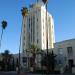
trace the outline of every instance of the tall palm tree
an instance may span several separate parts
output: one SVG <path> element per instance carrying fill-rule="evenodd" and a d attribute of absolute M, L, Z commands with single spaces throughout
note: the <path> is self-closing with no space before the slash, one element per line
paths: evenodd
<path fill-rule="evenodd" d="M 20 54 L 21 50 L 21 42 L 22 36 L 21 38 L 22 34 L 23 26 L 24 25 L 22 21 L 21 31 L 20 38 L 19 51 L 19 58 L 18 65 L 19 63 L 18 68 L 18 73 L 20 73 L 20 69 L 21 67 L 20 63 L 21 59 L 20 60 L 21 56 Z M 23 20 L 25 19 L 23 18 L 28 16 L 28 11 L 27 7 L 23 7 L 21 11 L 22 11 L 22 14 Z"/>
<path fill-rule="evenodd" d="M 3 33 L 3 29 L 4 31 L 7 26 L 7 22 L 3 20 L 2 23 L 2 30 L 0 42 L 0 47 L 1 49 L 1 44 Z"/>
<path fill-rule="evenodd" d="M 46 20 L 45 18 L 46 22 L 46 41 L 47 53 L 47 70 L 48 68 L 48 62 L 49 64 L 48 59 L 48 52 L 49 54 L 48 49 L 48 29 L 47 18 L 47 6 L 48 0 L 42 0 L 43 2 L 46 6 Z"/>

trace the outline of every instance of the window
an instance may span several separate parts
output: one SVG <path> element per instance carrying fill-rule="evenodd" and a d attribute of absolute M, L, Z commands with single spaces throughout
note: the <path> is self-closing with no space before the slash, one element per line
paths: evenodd
<path fill-rule="evenodd" d="M 61 48 L 59 48 L 58 51 L 59 54 L 63 54 L 63 49 Z"/>
<path fill-rule="evenodd" d="M 31 22 L 31 43 L 32 41 L 32 20 Z"/>
<path fill-rule="evenodd" d="M 23 42 L 24 47 L 25 46 L 25 42 Z"/>
<path fill-rule="evenodd" d="M 35 42 L 35 16 L 33 16 L 33 42 Z"/>
<path fill-rule="evenodd" d="M 29 24 L 29 31 L 30 29 L 30 22 Z"/>
<path fill-rule="evenodd" d="M 25 57 L 22 58 L 24 64 L 25 63 L 27 62 L 27 58 Z"/>
<path fill-rule="evenodd" d="M 37 40 L 37 45 L 38 43 L 38 38 Z"/>
<path fill-rule="evenodd" d="M 25 25 L 24 23 L 24 27 L 25 29 Z"/>
<path fill-rule="evenodd" d="M 30 17 L 29 19 L 29 24 L 30 22 Z"/>
<path fill-rule="evenodd" d="M 69 55 L 73 53 L 72 47 L 67 47 L 67 50 Z"/>
<path fill-rule="evenodd" d="M 37 17 L 37 21 L 38 23 L 38 19 Z"/>
<path fill-rule="evenodd" d="M 62 64 L 62 61 L 61 60 L 57 61 L 60 63 L 58 64 Z"/>
<path fill-rule="evenodd" d="M 25 37 L 24 35 L 24 39 L 25 41 Z"/>
<path fill-rule="evenodd" d="M 25 33 L 25 28 L 24 30 L 24 35 Z"/>

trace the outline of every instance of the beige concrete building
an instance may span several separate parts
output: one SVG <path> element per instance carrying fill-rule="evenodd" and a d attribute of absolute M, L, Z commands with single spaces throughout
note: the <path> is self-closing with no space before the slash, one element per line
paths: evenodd
<path fill-rule="evenodd" d="M 49 49 L 54 48 L 55 37 L 54 34 L 54 21 L 52 16 L 47 10 L 47 19 L 46 18 L 46 9 L 45 5 L 41 2 L 37 2 L 37 3 L 30 5 L 29 8 L 23 8 L 22 12 L 23 18 L 22 26 L 23 24 L 22 29 L 22 37 L 21 42 L 22 44 L 21 45 L 22 49 L 21 64 L 23 67 L 27 67 L 28 69 L 29 64 L 28 63 L 30 62 L 32 55 L 31 51 L 30 53 L 29 51 L 32 44 L 33 46 L 33 44 L 37 46 L 40 50 L 43 49 L 41 50 L 46 50 L 47 46 L 46 48 L 47 44 L 46 46 L 47 42 L 47 33 L 46 35 L 47 31 L 47 26 L 48 28 L 48 47 Z M 41 57 L 40 54 L 37 53 L 36 56 L 35 62 L 37 65 L 37 67 L 42 67 L 40 65 L 41 59 L 40 61 Z M 47 25 L 46 26 L 46 21 L 47 21 Z"/>
<path fill-rule="evenodd" d="M 22 30 L 23 28 L 22 33 L 22 50 L 25 50 L 30 48 L 32 44 L 36 45 L 37 47 L 43 50 L 47 49 L 46 48 L 46 42 L 47 36 L 46 38 L 47 34 L 46 35 L 47 32 L 46 31 L 47 27 L 48 26 L 48 39 L 49 43 L 48 41 L 48 47 L 49 49 L 54 47 L 53 43 L 55 42 L 54 29 L 54 22 L 53 18 L 51 14 L 47 12 L 47 24 L 49 25 L 47 25 L 46 24 L 46 10 L 45 5 L 41 2 L 42 3 L 39 2 L 37 3 L 36 3 L 32 5 L 30 5 L 30 7 L 28 9 L 28 15 L 23 17 L 23 26 Z"/>
<path fill-rule="evenodd" d="M 59 65 L 62 65 L 60 66 L 64 69 L 63 70 L 66 70 L 64 68 L 67 66 L 71 68 L 70 69 L 75 66 L 75 39 L 68 39 L 70 40 L 65 40 L 60 42 L 56 42 L 54 45 L 54 48 L 52 49 L 57 56 L 57 60 L 59 61 Z M 57 67 L 59 67 L 58 65 Z"/>

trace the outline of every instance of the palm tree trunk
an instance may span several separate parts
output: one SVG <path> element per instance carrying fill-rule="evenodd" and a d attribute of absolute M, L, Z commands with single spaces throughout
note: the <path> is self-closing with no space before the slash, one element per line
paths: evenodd
<path fill-rule="evenodd" d="M 0 42 L 0 50 L 1 48 L 1 44 L 3 33 L 3 27 L 2 30 Z"/>
<path fill-rule="evenodd" d="M 21 47 L 21 39 L 22 31 L 22 27 L 21 29 L 20 40 L 19 51 L 19 67 L 18 65 L 19 69 L 20 72 L 20 63 L 21 59 L 20 61 L 21 55 L 20 56 L 21 49 L 20 51 Z"/>
<path fill-rule="evenodd" d="M 47 2 L 46 4 L 46 41 L 47 53 L 47 74 L 49 71 L 49 67 L 48 64 L 49 66 L 48 62 L 49 64 L 48 59 L 48 29 L 47 18 Z"/>
<path fill-rule="evenodd" d="M 21 44 L 22 34 L 23 22 L 22 23 L 20 36 L 20 40 L 18 41 L 20 41 L 19 48 L 19 66 L 18 67 L 20 72 L 21 63 L 20 65 L 21 57 L 21 53 L 20 55 L 21 49 Z M 23 18 L 24 20 L 24 15 Z M 22 21 L 23 21 L 23 20 L 22 19 Z"/>
<path fill-rule="evenodd" d="M 33 53 L 33 68 L 35 71 L 35 57 L 36 57 L 35 53 Z"/>
<path fill-rule="evenodd" d="M 48 29 L 47 18 L 47 3 L 46 5 L 46 28 L 47 26 L 46 30 L 46 34 L 47 34 L 46 38 L 46 42 L 47 52 L 47 56 L 48 54 Z"/>

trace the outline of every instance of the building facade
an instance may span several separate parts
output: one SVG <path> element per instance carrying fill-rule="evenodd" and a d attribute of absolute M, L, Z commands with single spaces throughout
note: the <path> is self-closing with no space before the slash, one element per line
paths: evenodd
<path fill-rule="evenodd" d="M 75 65 L 75 39 L 68 39 L 70 40 L 65 40 L 60 42 L 56 42 L 54 45 L 54 48 L 52 50 L 55 52 L 53 53 L 57 55 L 57 60 L 59 65 L 62 65 L 59 67 L 58 65 L 56 66 L 60 68 L 63 68 L 64 71 L 67 66 L 69 69 L 69 73 Z"/>
<path fill-rule="evenodd" d="M 46 31 L 48 25 L 48 47 L 49 49 L 54 47 L 53 42 L 54 44 L 55 39 L 54 32 L 54 24 L 53 17 L 51 16 L 52 15 L 47 12 L 47 26 L 46 23 L 46 9 L 44 4 L 43 3 L 39 3 L 38 1 L 38 3 L 30 5 L 30 7 L 28 9 L 28 15 L 23 17 L 23 21 L 22 36 L 22 50 L 25 50 L 30 48 L 32 44 L 36 45 L 37 47 L 43 50 L 47 49 L 46 48 L 46 44 L 47 34 L 46 35 L 47 31 L 46 33 L 47 29 Z"/>
<path fill-rule="evenodd" d="M 32 61 L 31 59 L 33 58 L 33 53 L 31 53 L 30 49 L 32 45 L 35 45 L 38 49 L 43 50 L 45 51 L 47 48 L 47 36 L 48 38 L 48 49 L 54 48 L 55 37 L 54 34 L 54 21 L 52 16 L 47 10 L 46 12 L 46 8 L 45 5 L 41 2 L 37 2 L 37 3 L 30 5 L 29 8 L 26 8 L 26 7 L 22 9 L 22 14 L 23 18 L 22 23 L 22 34 L 21 38 L 22 36 L 21 43 L 22 50 L 21 61 L 21 66 L 22 66 L 29 69 L 30 66 Z M 41 60 L 41 55 L 40 53 L 36 53 L 35 61 L 36 65 L 36 67 L 40 67 L 39 68 L 41 67 L 41 63 L 39 62 L 41 62 L 40 58 Z M 47 33 L 48 30 L 48 35 Z"/>

